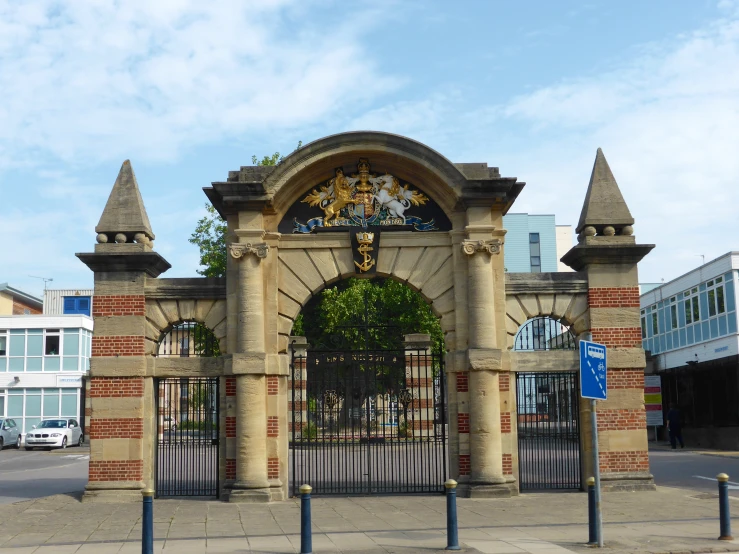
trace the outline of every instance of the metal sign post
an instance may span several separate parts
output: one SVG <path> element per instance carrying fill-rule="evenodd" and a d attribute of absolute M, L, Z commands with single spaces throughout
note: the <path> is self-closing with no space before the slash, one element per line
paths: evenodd
<path fill-rule="evenodd" d="M 600 344 L 585 340 L 581 340 L 579 344 L 580 348 L 580 374 L 581 396 L 590 399 L 591 419 L 591 434 L 593 458 L 593 470 L 595 482 L 595 509 L 597 541 L 598 547 L 603 547 L 601 499 L 597 421 L 596 400 L 607 400 L 607 353 L 605 345 Z"/>

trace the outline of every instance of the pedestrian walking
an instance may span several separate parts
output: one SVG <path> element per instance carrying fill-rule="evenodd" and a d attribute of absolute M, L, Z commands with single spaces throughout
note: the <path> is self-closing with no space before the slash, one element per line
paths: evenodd
<path fill-rule="evenodd" d="M 672 449 L 676 449 L 677 442 L 679 442 L 681 448 L 684 448 L 684 444 L 682 436 L 681 427 L 680 413 L 675 403 L 671 403 L 666 419 L 667 423 L 667 428 Z"/>

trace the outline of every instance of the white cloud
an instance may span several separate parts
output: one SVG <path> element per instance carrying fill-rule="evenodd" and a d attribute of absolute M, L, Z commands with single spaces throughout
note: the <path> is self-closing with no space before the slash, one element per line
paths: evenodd
<path fill-rule="evenodd" d="M 597 147 L 602 147 L 636 222 L 637 241 L 658 245 L 639 267 L 642 281 L 669 280 L 691 269 L 701 261 L 697 254 L 704 254 L 707 261 L 739 246 L 739 219 L 736 214 L 739 203 L 739 71 L 739 11 L 690 34 L 647 45 L 605 72 L 568 79 L 517 97 L 504 104 L 468 108 L 461 93 L 455 96 L 436 94 L 422 100 L 402 102 L 376 110 L 366 118 L 388 122 L 393 131 L 427 142 L 455 161 L 486 161 L 499 167 L 503 175 L 516 175 L 528 184 L 514 206 L 515 212 L 556 213 L 558 224 L 577 224 Z"/>
<path fill-rule="evenodd" d="M 29 164 L 49 154 L 68 163 L 90 158 L 119 160 L 124 157 L 171 160 L 186 147 L 252 132 L 295 127 L 315 122 L 349 102 L 362 101 L 393 89 L 393 78 L 384 77 L 384 88 L 357 86 L 351 83 L 374 80 L 374 68 L 360 47 L 363 29 L 368 29 L 367 20 L 361 28 L 352 24 L 351 16 L 327 32 L 320 21 L 302 21 L 299 30 L 291 18 L 301 15 L 308 6 L 296 0 L 149 1 L 145 0 L 68 2 L 45 0 L 34 3 L 0 0 L 0 130 L 0 166 Z M 351 15 L 361 18 L 361 7 Z"/>

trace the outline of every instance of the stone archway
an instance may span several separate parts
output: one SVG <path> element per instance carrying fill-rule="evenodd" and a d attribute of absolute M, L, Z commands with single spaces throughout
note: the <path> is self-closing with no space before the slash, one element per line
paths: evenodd
<path fill-rule="evenodd" d="M 511 431 L 501 423 L 500 372 L 504 372 L 505 308 L 502 217 L 524 185 L 483 164 L 454 164 L 428 147 L 403 137 L 383 133 L 359 132 L 327 137 L 299 149 L 273 168 L 245 167 L 229 174 L 229 180 L 205 190 L 208 197 L 227 220 L 231 244 L 227 275 L 227 349 L 233 353 L 232 371 L 237 383 L 237 468 L 232 501 L 250 501 L 283 498 L 286 494 L 287 450 L 286 378 L 288 371 L 288 339 L 296 316 L 310 297 L 328 284 L 357 273 L 353 235 L 364 228 L 380 238 L 372 242 L 375 274 L 396 279 L 420 291 L 440 316 L 447 347 L 447 372 L 455 374 L 449 393 L 450 417 L 450 473 L 461 482 L 463 492 L 479 495 L 511 495 L 512 477 L 505 475 L 500 433 Z M 276 376 L 273 404 L 267 383 Z M 398 201 L 381 200 L 383 188 Z M 341 211 L 340 217 L 327 207 L 332 202 Z M 349 195 L 339 204 L 342 186 Z"/>

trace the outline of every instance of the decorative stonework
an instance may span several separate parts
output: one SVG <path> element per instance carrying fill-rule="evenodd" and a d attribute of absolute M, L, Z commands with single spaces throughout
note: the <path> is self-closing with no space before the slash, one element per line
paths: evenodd
<path fill-rule="evenodd" d="M 266 257 L 270 247 L 265 243 L 257 244 L 246 243 L 248 244 L 233 243 L 228 246 L 230 254 L 234 259 L 239 259 L 248 254 L 253 254 L 262 259 Z"/>
<path fill-rule="evenodd" d="M 499 239 L 487 240 L 489 241 L 481 240 L 464 240 L 462 243 L 462 249 L 465 254 L 472 255 L 478 252 L 486 252 L 491 255 L 500 253 L 502 243 Z"/>

